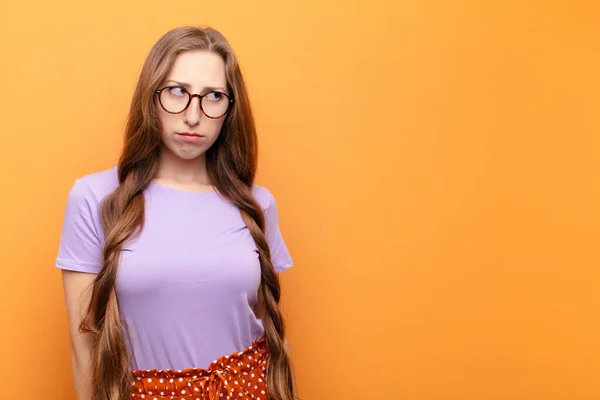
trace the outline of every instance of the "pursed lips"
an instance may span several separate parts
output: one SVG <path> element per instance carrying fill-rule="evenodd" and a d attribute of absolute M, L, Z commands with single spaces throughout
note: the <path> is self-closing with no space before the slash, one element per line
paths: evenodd
<path fill-rule="evenodd" d="M 187 132 L 180 132 L 182 133 L 178 133 L 178 135 L 187 136 L 199 137 L 203 137 L 204 136 L 197 133 Z"/>

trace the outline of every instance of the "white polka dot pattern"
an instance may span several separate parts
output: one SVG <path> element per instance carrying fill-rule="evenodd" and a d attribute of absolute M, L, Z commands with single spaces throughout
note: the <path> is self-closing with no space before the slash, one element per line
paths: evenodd
<path fill-rule="evenodd" d="M 211 364 L 208 369 L 194 368 L 179 370 L 141 370 L 133 371 L 133 400 L 149 399 L 156 400 L 208 400 L 217 399 L 256 400 L 261 396 L 265 396 L 266 390 L 266 369 L 268 362 L 268 355 L 266 345 L 266 339 L 263 337 L 255 342 L 243 351 L 220 357 Z"/>

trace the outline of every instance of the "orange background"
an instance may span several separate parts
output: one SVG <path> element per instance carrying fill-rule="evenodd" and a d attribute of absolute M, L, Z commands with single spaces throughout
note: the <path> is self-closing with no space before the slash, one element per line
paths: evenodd
<path fill-rule="evenodd" d="M 0 89 L 0 132 L 2 289 L 0 293 L 0 398 L 74 399 L 66 322 L 59 271 L 54 266 L 66 196 L 75 177 L 113 166 L 117 159 L 126 112 L 138 73 L 149 48 L 166 30 L 181 24 L 211 24 L 224 32 L 239 55 L 256 113 L 261 142 L 259 182 L 269 187 L 278 199 L 282 229 L 297 266 L 283 274 L 284 305 L 301 396 L 307 400 L 352 399 L 478 400 L 483 399 L 600 399 L 600 116 L 600 3 L 596 1 L 301 1 L 128 1 L 80 2 L 4 2 L 0 7 Z"/>

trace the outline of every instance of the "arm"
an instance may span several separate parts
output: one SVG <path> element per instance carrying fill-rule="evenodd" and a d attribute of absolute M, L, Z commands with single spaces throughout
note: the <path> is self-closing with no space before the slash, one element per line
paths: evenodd
<path fill-rule="evenodd" d="M 67 313 L 68 324 L 72 353 L 72 369 L 77 400 L 87 400 L 91 399 L 91 370 L 90 365 L 92 342 L 90 334 L 83 333 L 79 331 L 79 326 L 87 310 L 91 293 L 90 287 L 96 276 L 95 274 L 76 272 L 63 270 L 62 274 Z"/>

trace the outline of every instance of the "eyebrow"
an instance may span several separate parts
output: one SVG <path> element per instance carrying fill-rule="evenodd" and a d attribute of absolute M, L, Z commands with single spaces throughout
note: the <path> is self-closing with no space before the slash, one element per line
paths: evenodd
<path fill-rule="evenodd" d="M 202 91 L 200 92 L 204 92 L 219 91 L 226 92 L 225 88 L 219 87 L 214 87 L 210 86 L 208 87 L 204 87 Z M 169 79 L 165 82 L 172 82 L 187 89 L 191 91 L 191 85 L 188 83 L 178 81 Z"/>

